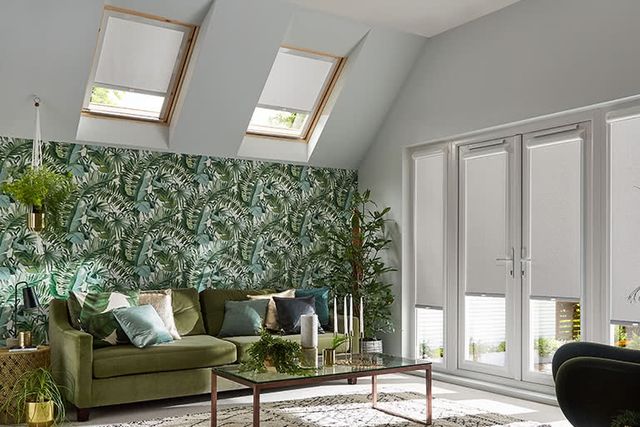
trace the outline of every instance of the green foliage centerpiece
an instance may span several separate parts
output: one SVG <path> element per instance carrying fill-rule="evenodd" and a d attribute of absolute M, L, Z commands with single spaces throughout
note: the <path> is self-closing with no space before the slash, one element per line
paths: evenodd
<path fill-rule="evenodd" d="M 357 302 L 362 296 L 364 300 L 364 340 L 377 341 L 380 333 L 389 333 L 394 331 L 391 313 L 391 307 L 394 301 L 391 284 L 385 280 L 385 274 L 397 270 L 387 265 L 382 256 L 391 244 L 391 240 L 387 238 L 386 225 L 389 221 L 387 217 L 390 207 L 378 210 L 376 205 L 370 198 L 370 190 L 354 195 L 349 226 L 331 232 L 328 237 L 333 243 L 332 253 L 333 269 L 331 277 L 335 285 L 334 294 L 351 294 Z M 355 315 L 359 315 L 359 307 L 355 305 Z"/>
<path fill-rule="evenodd" d="M 22 175 L 10 182 L 5 182 L 1 189 L 17 202 L 30 207 L 28 226 L 35 231 L 42 231 L 45 225 L 44 218 L 44 212 L 50 213 L 49 222 L 51 226 L 57 226 L 60 219 L 59 214 L 59 209 L 61 205 L 67 198 L 73 187 L 70 175 L 57 173 L 46 167 L 42 166 L 37 168 L 28 167 Z"/>
<path fill-rule="evenodd" d="M 305 368 L 301 366 L 302 354 L 302 349 L 299 343 L 287 340 L 271 334 L 266 330 L 263 329 L 260 336 L 260 340 L 251 345 L 247 352 L 249 357 L 247 361 L 241 364 L 240 371 L 252 371 L 258 373 L 263 373 L 270 370 L 274 370 L 279 373 L 294 375 L 303 375 L 310 372 L 311 368 Z"/>
<path fill-rule="evenodd" d="M 25 422 L 29 424 L 46 425 L 60 425 L 64 421 L 66 413 L 61 391 L 55 382 L 50 371 L 45 368 L 39 368 L 27 371 L 20 377 L 9 391 L 0 409 L 10 415 L 17 423 Z"/>

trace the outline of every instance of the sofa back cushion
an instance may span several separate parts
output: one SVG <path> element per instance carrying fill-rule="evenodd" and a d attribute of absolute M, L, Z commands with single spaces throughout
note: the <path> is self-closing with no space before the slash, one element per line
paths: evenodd
<path fill-rule="evenodd" d="M 172 302 L 174 318 L 177 331 L 180 336 L 200 335 L 205 334 L 205 331 L 202 314 L 200 308 L 200 304 L 197 290 L 193 288 L 172 289 Z"/>
<path fill-rule="evenodd" d="M 218 336 L 223 324 L 225 309 L 225 305 L 226 301 L 241 301 L 248 300 L 247 295 L 259 295 L 274 292 L 270 289 L 264 290 L 250 290 L 228 289 L 206 289 L 200 293 L 200 302 L 207 333 L 213 336 Z"/>

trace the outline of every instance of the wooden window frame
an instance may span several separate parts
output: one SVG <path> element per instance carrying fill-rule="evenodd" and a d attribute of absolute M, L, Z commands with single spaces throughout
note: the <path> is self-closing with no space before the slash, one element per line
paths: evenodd
<path fill-rule="evenodd" d="M 319 51 L 287 45 L 286 44 L 279 47 L 282 48 L 314 55 L 330 58 L 336 61 L 330 74 L 325 83 L 310 115 L 309 123 L 301 136 L 291 136 L 275 133 L 246 130 L 246 135 L 252 136 L 260 138 L 281 140 L 307 143 L 313 133 L 330 97 L 343 70 L 348 57 L 343 57 Z M 261 106 L 257 104 L 253 111 Z"/>
<path fill-rule="evenodd" d="M 84 98 L 81 114 L 87 116 L 162 124 L 169 125 L 175 109 L 176 101 L 182 89 L 187 68 L 191 58 L 199 29 L 197 25 L 128 9 L 106 5 L 104 9 L 98 34 L 98 38 L 89 79 Z M 119 87 L 112 85 L 96 84 L 95 77 L 104 39 L 105 31 L 108 20 L 112 16 L 130 21 L 154 25 L 175 30 L 182 31 L 185 35 L 180 48 L 177 61 L 174 65 L 167 93 L 161 94 L 165 98 L 159 118 L 152 118 L 138 117 L 124 114 L 93 111 L 89 109 L 89 105 L 93 88 L 96 85 L 116 90 L 121 90 L 138 93 L 150 93 L 135 88 Z M 153 95 L 160 95 L 158 92 Z M 157 21 L 151 23 L 148 21 Z"/>

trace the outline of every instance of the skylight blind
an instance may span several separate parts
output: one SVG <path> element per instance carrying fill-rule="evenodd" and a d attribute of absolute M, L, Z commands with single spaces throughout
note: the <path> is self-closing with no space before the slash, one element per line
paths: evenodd
<path fill-rule="evenodd" d="M 639 255 L 640 219 L 640 118 L 629 118 L 610 123 L 610 218 L 611 306 L 611 320 L 615 322 L 640 322 L 640 303 L 637 298 L 629 298 L 640 285 L 640 259 Z"/>
<path fill-rule="evenodd" d="M 324 57 L 308 56 L 301 52 L 292 52 L 285 48 L 281 48 L 277 55 L 259 100 L 259 106 L 268 108 L 283 109 L 290 111 L 308 112 L 312 111 L 336 62 Z"/>
<path fill-rule="evenodd" d="M 415 154 L 414 159 L 414 246 L 415 256 L 414 263 L 415 273 L 416 305 L 437 308 L 442 308 L 444 304 L 445 274 L 445 221 L 446 169 L 445 164 L 446 158 L 444 149 L 430 154 Z"/>
<path fill-rule="evenodd" d="M 96 70 L 95 79 L 96 84 L 101 84 L 118 88 L 140 90 L 154 93 L 163 94 L 167 92 L 185 34 L 180 31 L 163 27 L 109 16 L 99 60 Z"/>
<path fill-rule="evenodd" d="M 579 129 L 540 137 L 524 135 L 523 172 L 523 243 L 525 254 L 524 262 L 530 284 L 530 294 L 532 298 L 553 298 L 575 300 L 580 300 L 583 277 L 583 191 L 583 171 L 584 129 Z"/>

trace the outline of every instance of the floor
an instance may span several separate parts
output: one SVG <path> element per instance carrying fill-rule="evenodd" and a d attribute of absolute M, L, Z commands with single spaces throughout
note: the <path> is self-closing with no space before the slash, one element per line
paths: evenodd
<path fill-rule="evenodd" d="M 550 423 L 554 427 L 570 427 L 558 407 L 536 403 L 446 383 L 434 381 L 433 390 L 435 399 L 439 397 L 451 400 L 457 400 L 478 406 L 490 408 L 491 412 L 495 412 L 530 421 Z M 137 420 L 144 420 L 195 413 L 208 412 L 210 407 L 209 396 L 201 396 L 107 407 L 92 410 L 90 422 L 74 424 L 80 426 L 108 425 Z M 262 402 L 305 398 L 320 394 L 330 395 L 357 392 L 361 393 L 370 391 L 370 379 L 360 378 L 357 385 L 349 385 L 344 381 L 326 383 L 325 385 L 300 389 L 279 391 L 266 393 L 262 396 Z M 407 375 L 389 375 L 378 377 L 379 391 L 399 389 L 412 390 L 424 393 L 424 378 Z M 251 404 L 251 397 L 245 390 L 220 394 L 219 405 L 240 404 Z"/>

